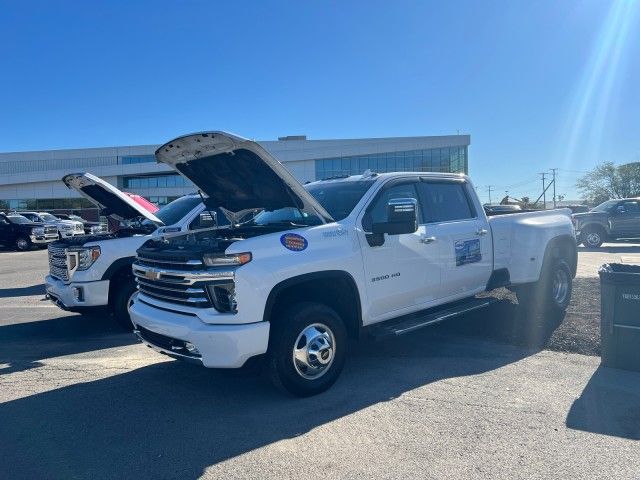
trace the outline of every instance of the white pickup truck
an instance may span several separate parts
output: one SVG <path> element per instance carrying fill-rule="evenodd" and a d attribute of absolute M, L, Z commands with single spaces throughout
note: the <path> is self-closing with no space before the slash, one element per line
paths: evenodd
<path fill-rule="evenodd" d="M 333 384 L 342 370 L 349 338 L 357 338 L 365 329 L 377 335 L 398 335 L 487 305 L 492 301 L 475 295 L 500 287 L 515 289 L 521 302 L 562 313 L 568 306 L 577 264 L 576 241 L 568 209 L 487 217 L 469 179 L 465 175 L 426 173 L 373 173 L 301 184 L 258 143 L 222 132 L 206 132 L 176 138 L 158 149 L 155 157 L 192 181 L 208 196 L 206 202 L 222 208 L 232 224 L 228 227 L 194 235 L 149 241 L 139 249 L 133 268 L 139 288 L 129 312 L 140 341 L 166 355 L 216 368 L 240 368 L 249 358 L 261 355 L 275 384 L 300 397 L 319 393 Z M 263 211 L 252 220 L 241 222 L 237 220 L 254 208 Z"/>
<path fill-rule="evenodd" d="M 152 214 L 128 196 L 107 182 L 89 173 L 65 175 L 62 181 L 98 206 L 106 215 L 130 225 L 115 233 L 83 236 L 66 239 L 50 244 L 48 248 L 50 272 L 45 279 L 46 296 L 61 308 L 71 311 L 84 312 L 96 309 L 108 308 L 123 327 L 131 329 L 128 308 L 132 294 L 137 291 L 131 270 L 136 251 L 147 239 L 169 234 L 178 234 L 212 226 L 208 221 L 212 218 L 206 213 L 200 197 L 194 194 L 182 197 L 161 208 L 156 214 Z"/>

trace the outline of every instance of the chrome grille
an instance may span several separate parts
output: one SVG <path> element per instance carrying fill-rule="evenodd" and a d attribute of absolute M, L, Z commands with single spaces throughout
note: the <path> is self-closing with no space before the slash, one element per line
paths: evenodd
<path fill-rule="evenodd" d="M 64 281 L 68 281 L 68 274 L 65 248 L 55 244 L 59 242 L 55 242 L 48 245 L 48 254 L 50 273 L 51 275 Z"/>
<path fill-rule="evenodd" d="M 57 234 L 58 231 L 56 226 L 54 225 L 48 225 L 44 227 L 44 230 L 46 235 L 53 234 Z"/>
<path fill-rule="evenodd" d="M 133 264 L 133 271 L 140 292 L 145 295 L 162 301 L 200 308 L 206 308 L 211 306 L 206 289 L 206 285 L 232 275 L 230 272 L 212 272 L 205 270 L 196 271 L 161 268 L 144 264 L 139 260 Z M 175 263 L 173 267 L 179 267 Z"/>

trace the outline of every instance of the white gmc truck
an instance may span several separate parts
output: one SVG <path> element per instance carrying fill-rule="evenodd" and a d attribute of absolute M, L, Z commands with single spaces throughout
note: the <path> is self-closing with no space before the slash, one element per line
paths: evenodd
<path fill-rule="evenodd" d="M 83 236 L 65 239 L 48 245 L 50 274 L 45 277 L 46 296 L 63 310 L 82 312 L 107 308 L 122 326 L 131 330 L 128 308 L 131 297 L 136 291 L 136 285 L 131 270 L 136 251 L 146 240 L 160 235 L 188 233 L 198 229 L 213 226 L 207 221 L 212 218 L 206 213 L 200 197 L 196 195 L 188 195 L 180 198 L 163 207 L 154 215 L 111 184 L 89 173 L 78 173 L 65 176 L 62 181 L 98 206 L 104 214 L 129 225 L 115 233 Z"/>
<path fill-rule="evenodd" d="M 349 337 L 356 338 L 366 330 L 377 335 L 397 335 L 488 305 L 492 300 L 475 295 L 503 286 L 515 290 L 521 303 L 559 313 L 568 308 L 577 261 L 576 241 L 568 209 L 487 217 L 469 179 L 465 175 L 426 173 L 373 173 L 301 184 L 258 143 L 218 131 L 181 136 L 157 149 L 156 157 L 199 186 L 212 206 L 220 206 L 231 222 L 228 227 L 192 235 L 147 241 L 139 250 L 133 269 L 140 290 L 129 307 L 136 334 L 143 343 L 166 355 L 216 368 L 237 368 L 256 355 L 263 358 L 274 384 L 298 396 L 314 395 L 330 387 L 342 371 Z M 248 222 L 238 220 L 255 209 L 263 211 Z"/>

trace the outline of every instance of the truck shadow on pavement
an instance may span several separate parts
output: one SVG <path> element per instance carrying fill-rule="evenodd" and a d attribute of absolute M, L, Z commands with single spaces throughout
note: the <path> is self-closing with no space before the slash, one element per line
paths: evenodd
<path fill-rule="evenodd" d="M 18 297 L 40 295 L 44 296 L 46 292 L 44 284 L 37 284 L 29 286 L 25 287 L 0 288 L 0 298 Z"/>
<path fill-rule="evenodd" d="M 566 420 L 567 427 L 578 430 L 636 440 L 640 440 L 640 386 L 639 377 L 637 373 L 600 366 L 595 372 L 579 398 L 573 403 Z"/>
<path fill-rule="evenodd" d="M 3 446 L 0 477 L 23 478 L 197 478 L 210 466 L 281 440 L 295 438 L 313 429 L 371 406 L 398 397 L 411 390 L 444 379 L 477 374 L 493 370 L 517 361 L 531 353 L 522 349 L 463 339 L 444 338 L 433 330 L 424 330 L 401 338 L 378 342 L 367 340 L 355 344 L 344 372 L 332 389 L 316 397 L 300 399 L 283 396 L 254 373 L 213 371 L 175 361 L 163 362 L 99 380 L 77 384 L 0 404 L 0 442 Z M 346 438 L 337 441 L 358 441 Z"/>
<path fill-rule="evenodd" d="M 114 320 L 106 314 L 89 316 L 85 315 L 70 314 L 66 316 L 24 323 L 11 324 L 0 327 L 0 364 L 8 365 L 0 370 L 0 376 L 41 366 L 40 360 L 50 358 L 92 351 L 137 343 L 133 334 L 126 334 L 123 330 L 116 326 Z"/>

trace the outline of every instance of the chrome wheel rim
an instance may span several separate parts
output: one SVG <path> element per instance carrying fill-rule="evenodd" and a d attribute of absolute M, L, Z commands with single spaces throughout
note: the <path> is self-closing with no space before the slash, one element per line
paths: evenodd
<path fill-rule="evenodd" d="M 592 232 L 587 235 L 587 243 L 590 245 L 596 245 L 600 243 L 600 238 L 601 240 L 600 234 L 595 232 Z"/>
<path fill-rule="evenodd" d="M 325 374 L 330 368 L 334 360 L 335 354 L 335 337 L 330 328 L 321 323 L 315 323 L 306 327 L 298 336 L 294 343 L 292 355 L 293 362 L 296 372 L 303 378 L 307 380 L 314 380 L 319 378 Z"/>
<path fill-rule="evenodd" d="M 22 250 L 27 248 L 28 247 L 28 243 L 27 240 L 20 238 L 17 242 L 17 247 Z"/>
<path fill-rule="evenodd" d="M 553 297 L 555 302 L 559 305 L 563 305 L 565 302 L 568 294 L 569 286 L 569 279 L 567 273 L 562 269 L 556 271 L 554 275 L 553 286 Z"/>

